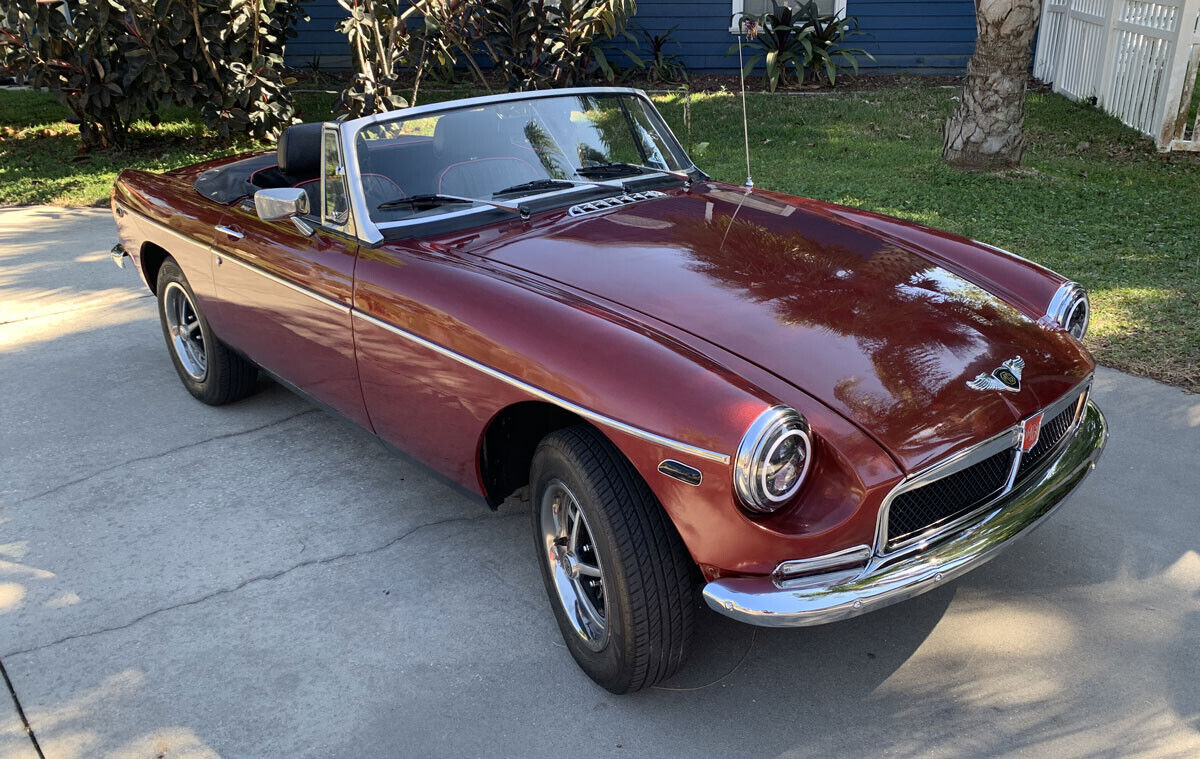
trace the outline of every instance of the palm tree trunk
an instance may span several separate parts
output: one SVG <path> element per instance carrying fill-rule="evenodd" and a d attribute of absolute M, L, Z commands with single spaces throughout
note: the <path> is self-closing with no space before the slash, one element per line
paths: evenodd
<path fill-rule="evenodd" d="M 1020 164 L 1025 146 L 1023 131 L 1025 89 L 1031 57 L 1031 46 L 1040 16 L 1041 0 L 976 0 L 978 34 L 975 52 L 970 60 L 961 99 L 944 128 L 943 158 L 951 165 L 966 169 L 989 169 L 1015 167 Z"/>

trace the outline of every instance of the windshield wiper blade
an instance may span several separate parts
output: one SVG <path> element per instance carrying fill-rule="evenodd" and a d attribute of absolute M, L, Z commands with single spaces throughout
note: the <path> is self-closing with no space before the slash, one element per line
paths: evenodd
<path fill-rule="evenodd" d="M 442 194 L 416 194 L 387 201 L 378 205 L 376 210 L 385 210 L 407 206 L 415 210 L 419 207 L 431 208 L 446 204 L 455 203 L 483 204 L 511 212 L 525 214 L 521 206 L 484 199 Z"/>
<path fill-rule="evenodd" d="M 549 190 L 592 184 L 587 182 L 580 182 L 571 180 L 559 179 L 539 179 L 518 184 L 499 190 L 493 193 L 493 197 L 497 197 L 508 194 L 519 192 L 539 190 Z"/>
<path fill-rule="evenodd" d="M 376 209 L 383 210 L 405 206 L 415 207 L 420 206 L 433 207 L 449 203 L 472 203 L 477 201 L 473 199 L 456 196 L 437 194 L 418 194 L 393 199 L 379 204 Z"/>
<path fill-rule="evenodd" d="M 652 166 L 632 164 L 625 162 L 609 162 L 607 163 L 596 163 L 584 166 L 576 170 L 576 174 L 583 176 L 595 175 L 597 176 L 606 175 L 610 177 L 627 176 L 629 177 L 648 174 L 662 174 L 684 182 L 691 182 L 691 177 L 686 173 Z"/>

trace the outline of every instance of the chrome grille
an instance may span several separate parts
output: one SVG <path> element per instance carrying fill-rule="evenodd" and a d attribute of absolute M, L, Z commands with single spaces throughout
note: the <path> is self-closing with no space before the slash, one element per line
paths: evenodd
<path fill-rule="evenodd" d="M 1045 408 L 1038 441 L 1030 451 L 1020 454 L 1022 424 L 1011 428 L 997 437 L 961 452 L 906 479 L 891 494 L 880 511 L 875 550 L 883 555 L 916 548 L 916 544 L 969 522 L 977 512 L 1001 499 L 1025 479 L 1047 466 L 1073 431 L 1083 410 L 1090 385 L 1090 380 Z"/>
<path fill-rule="evenodd" d="M 625 193 L 620 195 L 579 204 L 570 207 L 568 211 L 570 216 L 579 216 L 654 198 L 665 197 L 665 193 L 653 190 L 648 191 Z"/>
<path fill-rule="evenodd" d="M 945 523 L 986 503 L 1005 489 L 1011 472 L 1014 450 L 1004 450 L 973 465 L 923 486 L 900 494 L 891 503 L 888 518 L 889 547 L 926 530 Z"/>

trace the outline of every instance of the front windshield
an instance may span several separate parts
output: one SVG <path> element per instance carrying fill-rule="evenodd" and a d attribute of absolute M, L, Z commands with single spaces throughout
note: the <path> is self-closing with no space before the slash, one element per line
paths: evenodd
<path fill-rule="evenodd" d="M 659 170 L 676 172 L 686 168 L 682 153 L 663 125 L 658 114 L 643 98 L 622 94 L 581 94 L 515 100 L 379 122 L 365 126 L 358 132 L 356 151 L 368 212 L 377 224 L 461 210 L 474 204 L 441 198 L 439 202 L 391 202 L 432 195 L 488 200 L 514 200 L 529 194 L 566 190 L 594 182 L 618 180 Z"/>

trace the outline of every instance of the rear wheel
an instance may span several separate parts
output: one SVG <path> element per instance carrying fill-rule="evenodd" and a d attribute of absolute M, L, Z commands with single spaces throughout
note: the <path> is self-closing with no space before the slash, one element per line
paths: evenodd
<path fill-rule="evenodd" d="M 168 258 L 159 269 L 156 289 L 161 327 L 174 365 L 183 384 L 194 397 L 209 405 L 221 405 L 242 399 L 256 390 L 258 373 L 255 365 L 232 351 L 214 336 L 183 273 L 175 261 Z"/>
<path fill-rule="evenodd" d="M 672 523 L 635 469 L 600 432 L 585 425 L 556 431 L 542 441 L 535 454 L 531 471 L 533 531 L 540 569 L 564 642 L 581 668 L 600 685 L 617 694 L 649 687 L 676 672 L 686 655 L 693 627 L 692 562 Z"/>

